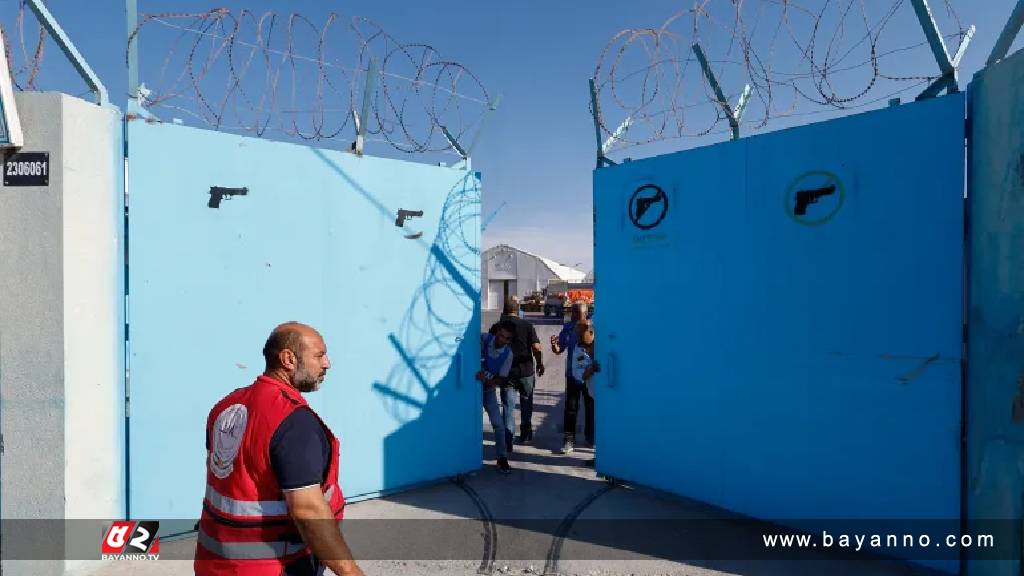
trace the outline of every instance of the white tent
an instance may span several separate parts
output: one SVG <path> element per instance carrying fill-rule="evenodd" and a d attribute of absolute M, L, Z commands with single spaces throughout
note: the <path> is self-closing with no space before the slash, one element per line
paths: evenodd
<path fill-rule="evenodd" d="M 491 310 L 499 308 L 507 295 L 522 298 L 532 293 L 546 288 L 550 280 L 562 280 L 570 282 L 583 282 L 586 276 L 584 272 L 527 251 L 504 244 L 500 244 L 483 251 L 481 269 L 482 309 Z"/>

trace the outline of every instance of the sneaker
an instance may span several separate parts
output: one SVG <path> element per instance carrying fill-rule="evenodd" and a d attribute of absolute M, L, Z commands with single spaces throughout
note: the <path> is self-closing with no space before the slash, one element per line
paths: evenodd
<path fill-rule="evenodd" d="M 497 467 L 500 473 L 505 474 L 511 474 L 511 467 L 506 457 L 499 457 L 497 460 Z"/>
<path fill-rule="evenodd" d="M 571 454 L 574 450 L 574 442 L 571 440 L 565 440 L 565 441 L 559 453 L 566 454 Z"/>
<path fill-rule="evenodd" d="M 521 445 L 527 444 L 532 442 L 533 438 L 533 434 L 532 431 L 530 432 L 520 434 L 517 441 Z"/>

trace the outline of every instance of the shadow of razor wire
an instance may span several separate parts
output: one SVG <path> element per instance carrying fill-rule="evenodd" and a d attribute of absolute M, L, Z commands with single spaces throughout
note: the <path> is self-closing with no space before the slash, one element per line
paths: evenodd
<path fill-rule="evenodd" d="M 429 288 L 440 283 L 453 293 L 455 287 L 449 284 L 453 282 L 471 306 L 478 306 L 480 292 L 465 276 L 443 247 L 451 249 L 448 220 L 453 196 L 464 196 L 471 173 L 467 172 L 449 194 L 442 212 L 436 237 L 429 245 L 421 236 L 409 238 L 406 230 L 395 230 L 428 251 L 429 259 L 424 275 L 424 281 L 403 320 L 400 332 L 404 332 L 415 323 L 411 317 L 418 302 L 422 299 L 427 309 L 428 321 L 437 320 L 460 333 L 465 329 L 465 323 L 455 326 L 440 317 L 431 304 Z M 394 381 L 395 376 L 389 377 L 389 383 L 374 382 L 371 387 L 378 394 L 411 408 L 421 411 L 437 392 L 419 365 L 420 355 L 409 351 L 396 333 L 390 333 L 388 340 L 401 359 L 399 366 L 403 367 L 405 373 L 411 375 L 426 396 L 426 400 L 419 400 L 411 394 L 412 389 L 404 393 Z M 313 148 L 312 152 L 380 213 L 382 218 L 391 225 L 396 210 L 392 210 L 375 197 L 321 150 Z M 453 356 L 449 349 L 451 343 L 441 343 L 438 334 L 432 334 L 432 338 L 427 338 L 425 346 L 435 344 L 439 349 L 438 359 L 461 364 L 461 354 L 456 351 Z M 479 257 L 479 248 L 466 240 L 464 230 L 459 226 L 462 243 L 471 256 Z M 444 271 L 440 274 L 436 269 L 438 265 Z M 442 275 L 448 277 L 440 280 L 435 277 Z M 479 217 L 478 209 L 472 216 Z M 474 205 L 480 206 L 477 198 Z M 457 336 L 452 342 L 459 342 Z"/>
<path fill-rule="evenodd" d="M 393 214 L 398 211 L 390 209 L 377 199 L 367 190 L 332 160 L 321 150 L 312 147 L 311 151 L 326 164 L 366 200 L 378 210 L 386 221 L 390 223 L 394 220 Z M 468 297 L 475 299 L 479 299 L 479 291 L 472 286 L 458 270 L 449 257 L 436 245 L 436 239 L 428 246 L 425 240 L 421 236 L 416 238 L 409 238 L 430 252 L 458 284 Z M 468 171 L 462 180 L 463 184 L 471 175 Z M 400 231 L 404 238 L 407 231 Z"/>

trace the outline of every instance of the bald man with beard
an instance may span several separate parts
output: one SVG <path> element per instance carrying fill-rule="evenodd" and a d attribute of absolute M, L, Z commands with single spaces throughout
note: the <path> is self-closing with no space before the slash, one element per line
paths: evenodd
<path fill-rule="evenodd" d="M 264 345 L 265 370 L 252 385 L 236 390 L 214 405 L 207 422 L 207 485 L 199 527 L 194 568 L 198 576 L 224 576 L 238 574 L 262 576 L 320 576 L 328 566 L 337 576 L 363 576 L 340 531 L 345 499 L 338 483 L 339 441 L 301 395 L 320 389 L 330 365 L 323 337 L 312 327 L 294 321 L 276 326 Z"/>

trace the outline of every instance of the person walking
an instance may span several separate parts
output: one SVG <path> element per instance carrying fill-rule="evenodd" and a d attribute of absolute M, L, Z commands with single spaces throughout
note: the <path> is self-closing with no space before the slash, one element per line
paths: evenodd
<path fill-rule="evenodd" d="M 513 334 L 513 327 L 507 322 L 500 322 L 496 326 L 493 334 L 489 333 L 481 335 L 481 370 L 476 374 L 476 378 L 483 386 L 483 407 L 488 416 L 494 432 L 497 457 L 496 465 L 500 473 L 508 474 L 512 471 L 507 456 L 511 452 L 508 440 L 512 433 L 507 432 L 505 421 L 511 412 L 511 389 L 508 384 L 508 378 L 513 362 L 513 356 L 510 344 Z M 497 396 L 500 391 L 505 407 L 505 418 L 502 415 Z"/>
<path fill-rule="evenodd" d="M 593 375 L 600 371 L 600 366 L 596 359 L 595 348 L 595 332 L 592 324 L 588 321 L 584 323 L 577 323 L 575 327 L 577 342 L 571 357 L 571 375 L 577 386 L 582 386 L 590 397 L 595 398 L 593 383 Z M 591 448 L 596 448 L 595 439 L 592 429 L 590 437 Z M 588 417 L 593 421 L 593 401 L 586 408 L 592 413 Z M 591 459 L 586 464 L 593 467 L 596 463 L 596 459 Z"/>
<path fill-rule="evenodd" d="M 576 381 L 572 374 L 572 357 L 577 343 L 576 328 L 577 324 L 588 324 L 587 315 L 587 304 L 583 302 L 575 302 L 571 310 L 571 320 L 563 325 L 562 329 L 557 336 L 552 336 L 550 341 L 552 353 L 557 354 L 567 353 L 565 374 L 566 384 L 565 407 L 563 417 L 563 443 L 560 453 L 569 454 L 574 451 L 577 416 L 581 395 L 584 402 L 584 428 L 587 443 L 591 446 L 595 445 L 594 426 L 594 406 L 593 399 L 585 385 Z"/>
<path fill-rule="evenodd" d="M 533 408 L 533 395 L 537 377 L 545 374 L 541 344 L 533 324 L 519 316 L 519 303 L 513 296 L 505 301 L 501 320 L 490 328 L 492 335 L 502 321 L 508 323 L 513 329 L 511 348 L 513 352 L 513 363 L 509 376 L 510 387 L 519 393 L 520 428 L 519 443 L 524 444 L 531 442 L 533 438 L 532 418 Z M 514 415 L 510 406 L 506 405 L 505 409 L 508 450 L 512 452 L 512 431 L 514 427 Z"/>
<path fill-rule="evenodd" d="M 239 574 L 261 576 L 322 576 L 325 566 L 339 576 L 363 576 L 340 530 L 345 501 L 338 479 L 340 443 L 301 394 L 319 390 L 331 365 L 323 338 L 314 328 L 293 321 L 275 327 L 264 345 L 265 371 L 250 386 L 236 389 L 213 406 L 206 424 L 206 488 L 199 525 L 193 571 L 199 576 L 226 576 Z"/>

